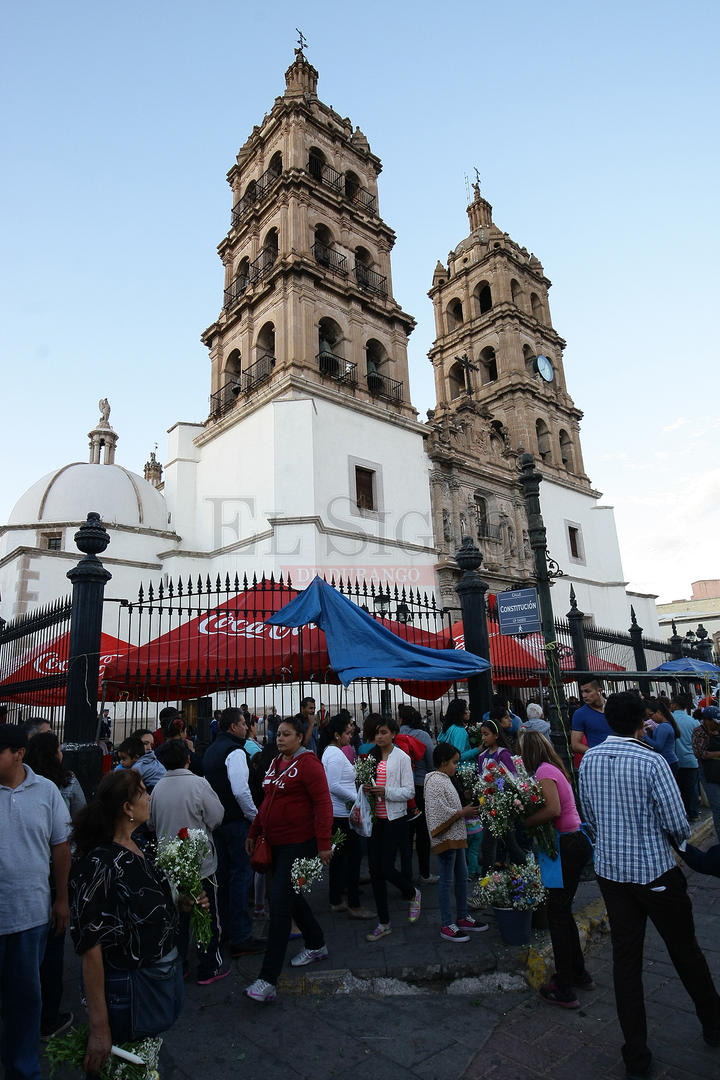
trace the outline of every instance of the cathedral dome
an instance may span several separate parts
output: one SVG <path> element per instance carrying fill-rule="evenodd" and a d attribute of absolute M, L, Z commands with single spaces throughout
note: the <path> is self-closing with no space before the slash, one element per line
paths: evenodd
<path fill-rule="evenodd" d="M 30 487 L 14 506 L 8 522 L 10 526 L 46 524 L 64 522 L 83 523 L 89 511 L 97 512 L 105 525 L 120 525 L 151 530 L 168 531 L 168 512 L 164 496 L 141 476 L 115 464 L 72 463 L 47 474 Z"/>

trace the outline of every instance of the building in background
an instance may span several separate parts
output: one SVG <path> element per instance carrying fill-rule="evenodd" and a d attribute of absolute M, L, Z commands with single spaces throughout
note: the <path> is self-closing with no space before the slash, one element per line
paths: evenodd
<path fill-rule="evenodd" d="M 394 300 L 390 256 L 396 236 L 380 215 L 377 180 L 382 167 L 362 131 L 317 98 L 317 72 L 299 49 L 285 75 L 286 88 L 241 148 L 227 178 L 232 191 L 230 226 L 218 249 L 225 271 L 222 309 L 202 336 L 211 360 L 209 412 L 195 423 L 173 424 L 164 469 L 151 453 L 143 478 L 117 464 L 107 401 L 91 434 L 89 462 L 63 466 L 39 480 L 18 502 L 0 536 L 0 607 L 6 619 L 68 592 L 65 573 L 77 557 L 72 535 L 89 510 L 98 511 L 112 536 L 104 561 L 114 576 L 108 594 L 133 598 L 141 581 L 288 573 L 301 589 L 315 575 L 363 578 L 383 588 L 417 587 L 454 607 L 455 551 L 467 535 L 483 550 L 485 574 L 493 591 L 531 583 L 532 567 L 524 506 L 517 478 L 519 454 L 534 452 L 545 478 L 540 491 L 550 553 L 566 573 L 554 589 L 556 615 L 565 615 L 572 583 L 581 609 L 597 624 L 626 630 L 631 601 L 647 634 L 657 633 L 653 598 L 626 592 L 612 509 L 600 506 L 583 465 L 578 411 L 566 388 L 562 357 L 564 343 L 552 326 L 542 263 L 498 229 L 477 185 L 468 211 L 471 233 L 434 272 L 432 290 L 437 335 L 430 356 L 435 372 L 437 404 L 423 424 L 412 404 L 406 342 L 415 322 Z"/>
<path fill-rule="evenodd" d="M 658 619 L 663 637 L 672 634 L 672 625 L 674 621 L 679 636 L 685 638 L 688 633 L 695 634 L 701 624 L 712 639 L 715 652 L 720 652 L 720 579 L 705 579 L 691 583 L 691 598 L 675 600 L 671 602 L 657 605 Z"/>

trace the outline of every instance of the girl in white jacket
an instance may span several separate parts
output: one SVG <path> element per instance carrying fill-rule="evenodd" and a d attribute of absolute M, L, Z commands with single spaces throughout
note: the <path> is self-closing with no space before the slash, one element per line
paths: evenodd
<path fill-rule="evenodd" d="M 360 866 L 362 855 L 360 836 L 349 827 L 349 809 L 356 797 L 355 769 L 342 749 L 350 743 L 352 728 L 350 720 L 340 714 L 332 717 L 322 731 L 318 751 L 325 771 L 333 807 L 333 833 L 339 829 L 345 836 L 344 842 L 335 852 L 329 866 L 329 897 L 331 911 L 335 913 L 347 912 L 352 919 L 374 919 L 374 912 L 361 907 L 359 893 Z M 342 898 L 347 887 L 347 902 Z"/>
<path fill-rule="evenodd" d="M 368 845 L 368 857 L 371 882 L 378 915 L 378 925 L 367 937 L 367 941 L 376 941 L 391 933 L 388 907 L 387 882 L 391 882 L 410 903 L 409 920 L 413 924 L 419 919 L 421 904 L 421 892 L 394 867 L 397 850 L 407 841 L 408 820 L 407 815 L 407 802 L 414 797 L 414 782 L 410 757 L 393 744 L 393 739 L 400 729 L 395 720 L 382 718 L 376 730 L 375 746 L 370 753 L 377 761 L 375 784 L 363 784 L 363 790 L 375 797 L 375 819 Z"/>

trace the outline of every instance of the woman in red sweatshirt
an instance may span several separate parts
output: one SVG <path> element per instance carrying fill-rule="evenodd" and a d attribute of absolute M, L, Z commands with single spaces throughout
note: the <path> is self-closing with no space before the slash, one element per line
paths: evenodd
<path fill-rule="evenodd" d="M 257 839 L 262 833 L 272 850 L 272 880 L 269 899 L 270 911 L 268 941 L 259 978 L 245 991 L 252 1000 L 268 1002 L 276 998 L 276 983 L 284 962 L 292 918 L 303 935 L 305 948 L 290 961 L 294 967 L 325 959 L 328 954 L 322 930 L 304 897 L 294 892 L 291 879 L 291 868 L 295 859 L 319 856 L 325 866 L 331 859 L 332 804 L 324 769 L 315 754 L 303 747 L 304 728 L 301 719 L 293 718 L 281 721 L 276 736 L 279 753 L 268 769 L 263 783 L 264 797 L 257 815 L 250 828 L 245 848 L 251 856 Z"/>

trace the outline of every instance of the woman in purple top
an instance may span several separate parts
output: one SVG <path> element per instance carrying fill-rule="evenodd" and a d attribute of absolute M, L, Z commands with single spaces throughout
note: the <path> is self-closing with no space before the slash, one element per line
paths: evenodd
<path fill-rule="evenodd" d="M 524 821 L 528 827 L 552 821 L 557 831 L 563 886 L 548 889 L 548 917 L 556 971 L 550 982 L 540 988 L 540 994 L 548 1002 L 566 1008 L 580 1008 L 574 988 L 593 989 L 592 976 L 586 971 L 577 926 L 572 914 L 572 905 L 582 870 L 591 853 L 589 841 L 582 831 L 572 786 L 561 760 L 546 737 L 537 732 L 522 730 L 520 743 L 521 757 L 528 772 L 540 782 L 546 805 Z"/>
<path fill-rule="evenodd" d="M 504 731 L 495 720 L 487 719 L 481 724 L 481 736 L 484 749 L 478 758 L 478 772 L 481 777 L 488 762 L 492 760 L 502 765 L 510 772 L 515 774 L 516 770 Z M 483 874 L 494 868 L 498 863 L 498 840 L 488 829 L 484 829 L 481 844 L 481 861 Z M 514 829 L 510 829 L 502 838 L 501 843 L 505 846 L 507 859 L 514 863 L 522 862 L 526 856 L 518 842 Z"/>

